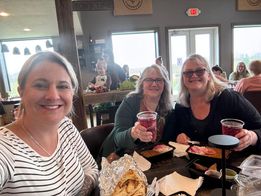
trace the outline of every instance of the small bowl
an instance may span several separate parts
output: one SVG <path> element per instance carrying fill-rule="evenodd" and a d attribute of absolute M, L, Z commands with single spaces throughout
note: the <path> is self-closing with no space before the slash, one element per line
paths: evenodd
<path fill-rule="evenodd" d="M 234 180 L 236 175 L 237 175 L 237 172 L 236 171 L 232 169 L 226 168 L 226 180 Z M 221 176 L 222 178 L 222 169 L 220 170 Z"/>

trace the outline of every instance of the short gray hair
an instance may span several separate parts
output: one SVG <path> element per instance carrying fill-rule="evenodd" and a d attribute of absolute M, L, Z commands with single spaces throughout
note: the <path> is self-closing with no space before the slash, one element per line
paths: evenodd
<path fill-rule="evenodd" d="M 204 57 L 200 55 L 196 54 L 193 54 L 188 57 L 183 64 L 181 71 L 180 84 L 179 102 L 183 105 L 187 107 L 191 106 L 190 105 L 190 96 L 189 92 L 187 88 L 184 84 L 183 77 L 183 73 L 185 65 L 189 62 L 194 62 L 198 64 L 203 66 L 209 74 L 210 75 L 210 79 L 207 85 L 207 93 L 205 98 L 208 102 L 212 100 L 215 95 L 220 93 L 221 92 L 226 88 L 226 84 L 218 80 L 214 75 L 208 63 Z"/>

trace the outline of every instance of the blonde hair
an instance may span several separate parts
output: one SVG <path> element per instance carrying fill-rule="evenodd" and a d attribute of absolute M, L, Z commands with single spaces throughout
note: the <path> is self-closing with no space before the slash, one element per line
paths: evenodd
<path fill-rule="evenodd" d="M 43 52 L 39 52 L 31 56 L 24 64 L 18 76 L 18 85 L 20 89 L 24 89 L 29 75 L 33 69 L 33 68 L 37 66 L 41 63 L 45 61 L 56 63 L 60 65 L 65 69 L 69 76 L 71 80 L 73 90 L 75 95 L 78 89 L 78 81 L 76 75 L 72 66 L 68 60 L 61 55 L 55 52 L 49 51 L 45 51 Z M 23 113 L 24 111 L 24 106 L 22 102 L 21 101 L 20 108 L 20 112 Z M 72 107 L 72 112 L 70 113 L 73 113 L 73 109 Z"/>
<path fill-rule="evenodd" d="M 184 84 L 183 77 L 183 73 L 185 65 L 189 62 L 194 62 L 204 67 L 209 74 L 210 78 L 207 85 L 207 92 L 205 98 L 207 102 L 211 101 L 215 95 L 220 93 L 221 92 L 226 88 L 226 84 L 218 80 L 214 75 L 208 63 L 204 57 L 195 53 L 187 58 L 183 64 L 181 71 L 180 84 L 179 102 L 183 105 L 187 107 L 190 107 L 190 96 L 189 92 L 187 88 Z"/>

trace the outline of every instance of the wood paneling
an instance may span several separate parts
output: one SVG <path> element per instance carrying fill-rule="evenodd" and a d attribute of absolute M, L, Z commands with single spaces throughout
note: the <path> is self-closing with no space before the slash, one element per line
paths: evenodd
<path fill-rule="evenodd" d="M 83 1 L 73 1 L 72 3 L 72 7 L 73 11 L 100 11 L 109 10 L 113 10 L 113 1 L 111 0 L 102 0 L 104 1 L 98 0 L 100 1 L 94 0 L 85 0 L 87 1 L 81 0 Z"/>
<path fill-rule="evenodd" d="M 55 0 L 58 24 L 59 32 L 59 52 L 67 58 L 72 64 L 76 73 L 79 83 L 79 87 L 78 92 L 75 99 L 74 100 L 74 106 L 75 114 L 73 117 L 73 121 L 74 125 L 79 129 L 77 130 L 82 130 L 86 128 L 87 127 L 87 123 L 85 110 L 83 100 L 83 96 L 82 91 L 83 93 L 81 82 L 81 74 L 80 70 L 77 50 L 76 45 L 76 39 L 74 30 L 72 10 L 72 4 L 71 0 Z"/>

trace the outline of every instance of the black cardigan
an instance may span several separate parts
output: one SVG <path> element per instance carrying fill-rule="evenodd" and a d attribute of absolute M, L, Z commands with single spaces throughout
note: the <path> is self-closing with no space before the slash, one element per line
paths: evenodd
<path fill-rule="evenodd" d="M 184 133 L 193 140 L 200 141 L 206 144 L 209 136 L 222 133 L 221 129 L 221 125 L 220 121 L 225 118 L 236 118 L 244 121 L 245 123 L 244 128 L 246 129 L 255 131 L 258 137 L 256 148 L 257 152 L 261 152 L 261 117 L 259 113 L 250 102 L 241 95 L 233 90 L 225 89 L 223 92 L 213 98 L 210 103 L 210 112 L 206 119 L 202 120 L 195 120 L 199 125 L 204 123 L 203 130 L 198 130 L 203 127 L 192 123 L 194 118 L 191 109 L 183 106 L 177 103 L 174 109 L 168 117 L 166 123 L 163 136 L 163 141 L 176 141 L 177 134 Z"/>

